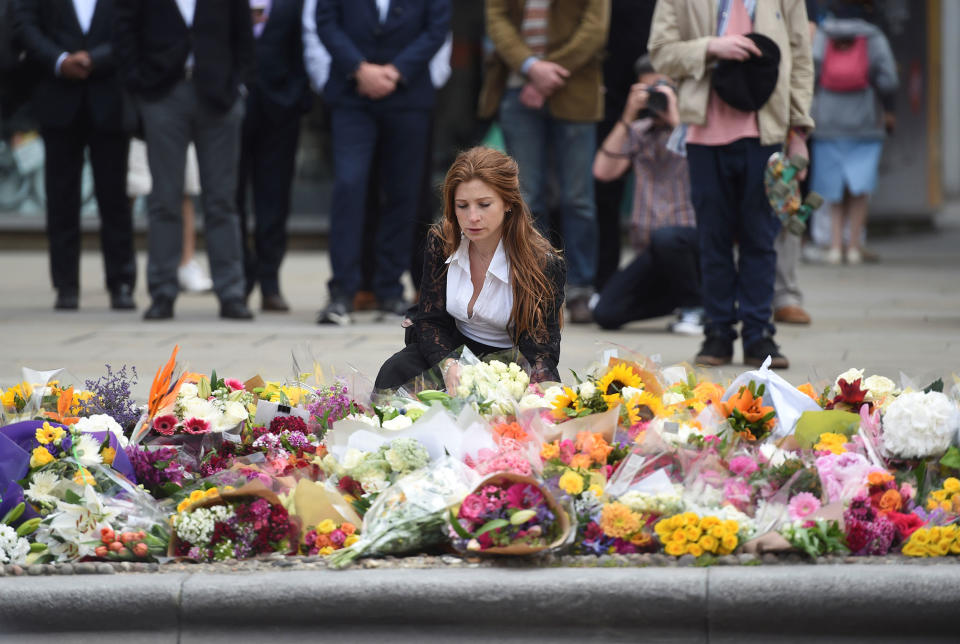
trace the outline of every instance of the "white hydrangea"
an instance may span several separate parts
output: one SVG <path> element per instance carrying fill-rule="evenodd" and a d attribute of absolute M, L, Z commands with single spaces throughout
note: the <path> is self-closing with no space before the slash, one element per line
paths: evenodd
<path fill-rule="evenodd" d="M 198 508 L 191 511 L 178 514 L 174 520 L 174 526 L 180 539 L 194 546 L 206 546 L 212 537 L 215 525 L 218 522 L 227 520 L 232 516 L 232 512 L 228 506 L 222 505 L 217 505 L 210 507 Z"/>
<path fill-rule="evenodd" d="M 901 395 L 891 402 L 882 417 L 884 448 L 893 455 L 902 458 L 926 458 L 943 454 L 951 444 L 960 424 L 960 413 L 955 405 L 945 394 L 938 392 L 910 392 Z"/>
<path fill-rule="evenodd" d="M 15 529 L 5 524 L 0 524 L 0 564 L 21 564 L 25 562 L 27 556 L 30 552 L 30 545 L 27 540 L 17 535 Z"/>
<path fill-rule="evenodd" d="M 78 431 L 91 433 L 96 432 L 110 432 L 115 436 L 122 448 L 128 447 L 128 440 L 124 434 L 121 426 L 110 416 L 106 414 L 97 414 L 91 416 L 79 419 L 74 425 L 74 429 Z"/>
<path fill-rule="evenodd" d="M 178 392 L 178 398 L 185 401 L 186 399 L 197 398 L 198 394 L 198 389 L 196 384 L 188 382 L 182 383 Z"/>

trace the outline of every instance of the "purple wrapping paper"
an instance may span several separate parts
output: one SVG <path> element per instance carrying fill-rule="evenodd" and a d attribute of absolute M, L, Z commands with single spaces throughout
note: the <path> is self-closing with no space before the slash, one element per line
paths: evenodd
<path fill-rule="evenodd" d="M 0 428 L 0 489 L 8 481 L 21 479 L 25 476 L 29 468 L 30 453 L 36 445 L 35 433 L 46 421 L 52 426 L 58 426 L 68 430 L 66 426 L 50 421 L 34 420 L 11 424 Z M 91 432 L 90 434 L 102 442 L 108 440 L 109 447 L 113 448 L 116 452 L 112 467 L 136 484 L 135 472 L 124 450 L 120 446 L 116 436 L 109 432 Z"/>
<path fill-rule="evenodd" d="M 23 488 L 13 480 L 3 490 L 2 497 L 0 497 L 0 519 L 2 519 L 6 514 L 24 500 Z M 26 502 L 24 511 L 18 520 L 13 522 L 11 526 L 16 527 L 27 520 L 39 516 L 34 510 L 30 504 Z"/>

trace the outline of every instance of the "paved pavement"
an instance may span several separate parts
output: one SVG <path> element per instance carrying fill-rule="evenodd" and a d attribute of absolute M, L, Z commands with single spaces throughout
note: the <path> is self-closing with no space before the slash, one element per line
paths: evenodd
<path fill-rule="evenodd" d="M 102 281 L 102 265 L 98 252 L 83 253 L 81 311 L 73 313 L 54 313 L 46 254 L 39 251 L 0 251 L 0 329 L 3 345 L 0 355 L 0 385 L 14 382 L 23 366 L 41 369 L 66 367 L 77 380 L 101 375 L 104 363 L 135 365 L 142 375 L 137 391 L 144 395 L 153 373 L 169 354 L 174 344 L 180 344 L 182 360 L 188 369 L 245 378 L 258 373 L 270 378 L 287 378 L 292 372 L 292 350 L 308 346 L 328 371 L 342 374 L 354 369 L 373 378 L 383 360 L 402 346 L 402 333 L 396 321 L 378 322 L 371 313 L 357 314 L 357 323 L 349 328 L 319 326 L 314 323 L 316 311 L 324 303 L 330 260 L 322 251 L 290 253 L 280 276 L 293 311 L 287 315 L 259 314 L 254 322 L 220 321 L 214 295 L 184 295 L 177 300 L 174 322 L 145 323 L 139 317 L 149 301 L 143 281 L 145 256 L 139 255 L 141 280 L 136 292 L 140 313 L 110 312 Z M 937 217 L 935 231 L 891 233 L 870 242 L 883 259 L 879 264 L 850 267 L 802 265 L 799 275 L 814 322 L 810 327 L 780 327 L 777 338 L 793 366 L 783 374 L 793 382 L 825 383 L 851 365 L 896 378 L 901 372 L 924 382 L 960 369 L 960 206 L 957 202 Z M 583 370 L 610 342 L 670 364 L 692 359 L 701 340 L 666 333 L 667 317 L 633 324 L 617 332 L 606 332 L 593 325 L 564 328 L 560 366 L 563 379 L 571 379 L 569 369 Z M 737 364 L 720 370 L 719 376 L 732 378 L 744 368 Z M 257 295 L 250 304 L 259 305 Z"/>

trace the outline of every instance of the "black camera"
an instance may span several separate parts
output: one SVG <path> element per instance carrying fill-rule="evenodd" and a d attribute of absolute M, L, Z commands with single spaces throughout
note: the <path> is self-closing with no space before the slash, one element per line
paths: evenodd
<path fill-rule="evenodd" d="M 665 117 L 668 110 L 668 96 L 659 88 L 671 85 L 667 81 L 659 80 L 648 88 L 648 98 L 646 108 L 642 109 L 638 115 L 639 118 Z"/>

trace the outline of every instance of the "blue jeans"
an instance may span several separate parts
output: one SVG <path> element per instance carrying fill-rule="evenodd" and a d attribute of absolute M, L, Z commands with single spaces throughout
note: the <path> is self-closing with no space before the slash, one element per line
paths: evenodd
<path fill-rule="evenodd" d="M 335 179 L 332 198 L 329 245 L 333 276 L 329 284 L 331 297 L 351 300 L 362 284 L 362 262 L 375 262 L 373 289 L 380 302 L 402 297 L 403 289 L 400 278 L 411 262 L 415 217 L 419 204 L 431 114 L 426 110 L 366 110 L 351 108 L 335 108 L 332 112 L 332 145 Z M 369 177 L 379 139 L 381 146 L 379 175 L 384 199 L 375 242 L 375 257 L 363 258 L 363 230 Z"/>
<path fill-rule="evenodd" d="M 562 236 L 567 266 L 567 288 L 592 289 L 596 267 L 597 230 L 592 166 L 596 145 L 596 123 L 567 121 L 552 117 L 546 106 L 538 110 L 528 108 L 519 102 L 519 88 L 506 91 L 500 107 L 500 122 L 508 152 L 519 163 L 521 191 L 531 210 L 541 231 L 546 232 L 549 228 L 547 201 L 549 170 L 547 155 L 549 148 L 553 155 L 558 183 L 562 221 Z"/>
<path fill-rule="evenodd" d="M 700 252 L 703 303 L 706 317 L 705 334 L 736 338 L 734 326 L 738 320 L 743 323 L 741 332 L 745 346 L 776 332 L 771 322 L 776 264 L 775 240 L 780 228 L 780 221 L 772 212 L 764 190 L 763 174 L 768 158 L 781 147 L 777 145 L 761 146 L 757 138 L 746 138 L 721 146 L 686 145 L 690 177 L 692 202 L 695 210 Z M 734 245 L 738 246 L 738 262 L 734 261 Z"/>

